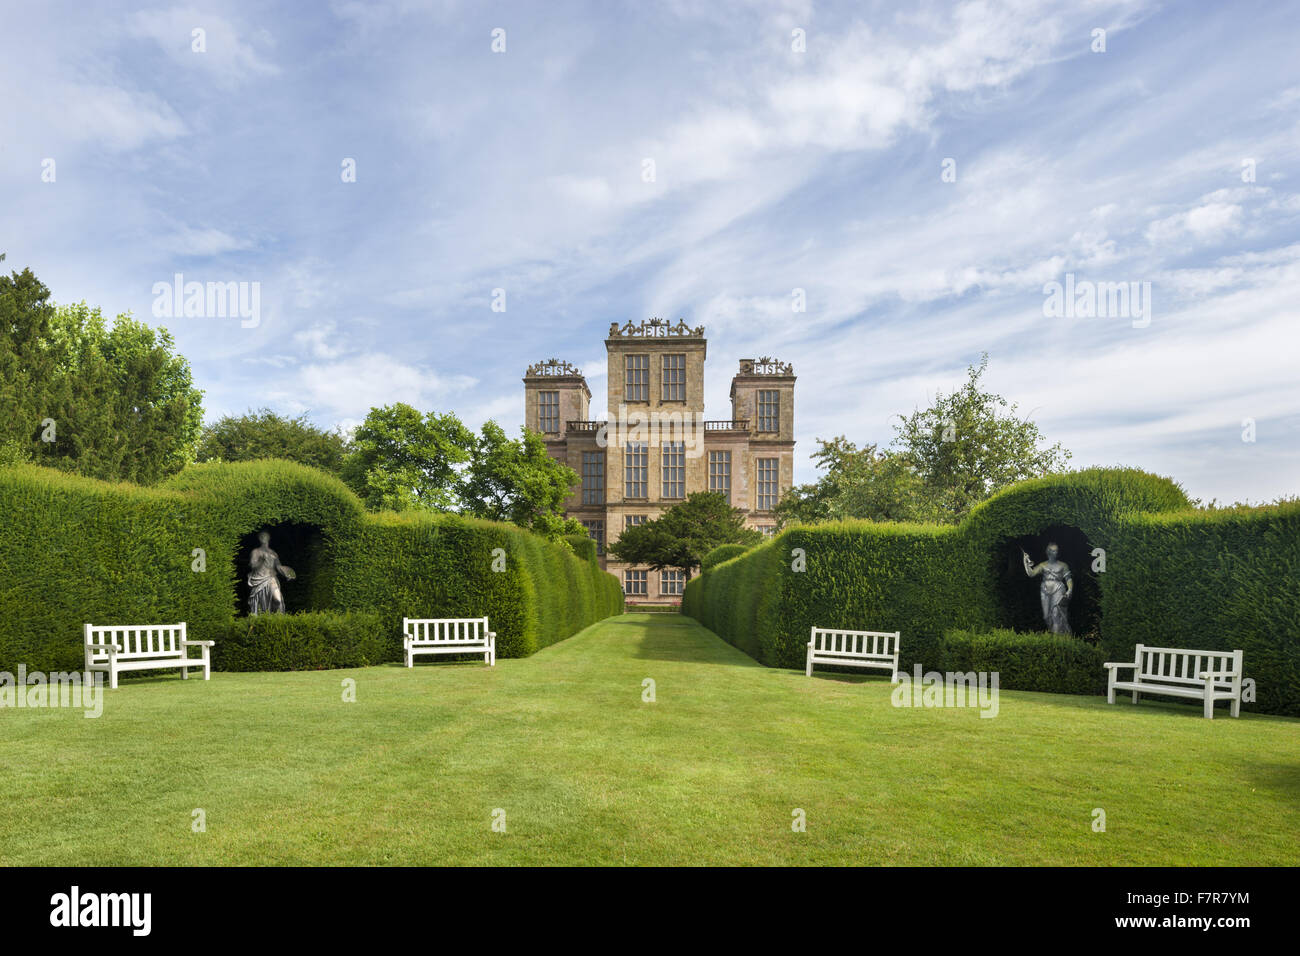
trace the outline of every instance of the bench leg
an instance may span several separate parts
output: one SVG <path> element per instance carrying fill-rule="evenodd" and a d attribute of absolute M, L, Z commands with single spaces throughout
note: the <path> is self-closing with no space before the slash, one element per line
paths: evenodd
<path fill-rule="evenodd" d="M 1137 704 L 1139 701 L 1139 692 L 1135 690 L 1132 693 L 1132 703 Z"/>
<path fill-rule="evenodd" d="M 808 651 L 806 659 L 806 676 L 811 678 L 812 674 L 813 664 L 811 651 Z"/>
<path fill-rule="evenodd" d="M 1240 709 L 1240 697 L 1238 696 L 1231 699 L 1230 713 L 1231 717 L 1235 718 L 1239 717 Z"/>
<path fill-rule="evenodd" d="M 183 680 L 188 680 L 188 665 L 182 665 L 182 676 Z"/>
<path fill-rule="evenodd" d="M 1204 717 L 1208 719 L 1213 719 L 1214 705 L 1214 701 L 1213 697 L 1207 696 L 1204 701 Z"/>
<path fill-rule="evenodd" d="M 110 663 L 109 672 L 109 677 L 110 689 L 118 689 L 118 682 L 116 669 Z"/>
<path fill-rule="evenodd" d="M 203 664 L 204 680 L 206 681 L 210 680 L 210 663 L 209 648 L 204 647 Z"/>

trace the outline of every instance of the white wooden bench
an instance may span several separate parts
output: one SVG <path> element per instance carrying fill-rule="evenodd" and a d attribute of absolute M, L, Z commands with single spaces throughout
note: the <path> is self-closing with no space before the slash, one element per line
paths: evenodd
<path fill-rule="evenodd" d="M 213 641 L 192 641 L 187 639 L 186 622 L 174 624 L 150 625 L 84 625 L 84 647 L 85 671 L 106 671 L 111 689 L 118 688 L 118 674 L 127 671 L 176 667 L 181 669 L 183 679 L 187 679 L 189 667 L 202 667 L 205 681 L 210 679 L 210 648 L 215 645 Z M 189 657 L 189 647 L 201 647 L 201 658 Z"/>
<path fill-rule="evenodd" d="M 1155 647 L 1137 644 L 1134 662 L 1104 664 L 1108 671 L 1108 703 L 1115 703 L 1116 690 L 1131 690 L 1133 703 L 1137 703 L 1141 693 L 1167 695 L 1202 699 L 1204 703 L 1204 717 L 1212 719 L 1215 701 L 1229 699 L 1231 717 L 1239 717 L 1242 679 L 1242 650 L 1227 652 Z M 1117 679 L 1117 671 L 1130 668 L 1134 673 L 1132 680 L 1122 681 Z"/>
<path fill-rule="evenodd" d="M 887 670 L 891 675 L 891 682 L 898 683 L 898 669 L 900 632 L 883 632 L 847 630 L 812 627 L 807 649 L 806 674 L 811 677 L 814 664 L 831 664 Z"/>
<path fill-rule="evenodd" d="M 485 662 L 490 666 L 494 666 L 496 660 L 495 633 L 489 630 L 487 616 L 473 619 L 403 619 L 405 661 L 408 668 L 413 667 L 414 657 L 422 654 L 483 653 Z"/>

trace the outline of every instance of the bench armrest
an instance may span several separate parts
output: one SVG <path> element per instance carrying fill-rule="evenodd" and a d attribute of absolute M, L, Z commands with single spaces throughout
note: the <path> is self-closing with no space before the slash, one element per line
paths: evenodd
<path fill-rule="evenodd" d="M 1103 666 L 1108 669 L 1114 669 L 1125 668 L 1136 669 L 1138 665 L 1136 662 L 1106 662 Z"/>
<path fill-rule="evenodd" d="M 1199 674 L 1199 680 L 1219 679 L 1226 680 L 1239 676 L 1238 671 L 1220 672 L 1204 671 Z"/>
<path fill-rule="evenodd" d="M 97 650 L 102 650 L 117 651 L 117 644 L 93 643 L 83 644 L 85 648 Z"/>
<path fill-rule="evenodd" d="M 180 643 L 185 647 L 192 646 L 211 647 L 215 646 L 215 641 L 209 640 L 184 640 Z"/>
<path fill-rule="evenodd" d="M 486 636 L 490 638 L 494 638 L 497 636 L 496 632 L 489 631 Z"/>

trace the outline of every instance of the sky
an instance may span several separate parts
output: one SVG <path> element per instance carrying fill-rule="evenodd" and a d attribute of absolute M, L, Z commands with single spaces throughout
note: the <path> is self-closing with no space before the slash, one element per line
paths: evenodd
<path fill-rule="evenodd" d="M 1172 477 L 1202 500 L 1263 502 L 1300 493 L 1300 23 L 1291 3 L 785 2 L 491 3 L 407 1 L 163 4 L 6 3 L 0 40 L 0 247 L 7 269 L 31 268 L 61 303 L 81 301 L 169 328 L 203 392 L 207 420 L 264 406 L 330 427 L 356 425 L 371 406 L 401 402 L 515 430 L 522 424 L 524 368 L 555 356 L 584 368 L 596 418 L 606 406 L 604 339 L 610 324 L 659 317 L 705 326 L 707 417 L 729 418 L 728 389 L 739 359 L 772 356 L 795 365 L 796 481 L 812 481 L 818 437 L 888 445 L 896 418 L 954 389 L 987 351 L 986 383 L 1073 453 L 1072 467 L 1125 464 Z M 165 314 L 161 285 L 239 282 L 258 293 L 256 316 Z M 1117 282 L 1138 295 L 1097 310 L 1052 307 L 1052 282 L 1076 290 Z"/>

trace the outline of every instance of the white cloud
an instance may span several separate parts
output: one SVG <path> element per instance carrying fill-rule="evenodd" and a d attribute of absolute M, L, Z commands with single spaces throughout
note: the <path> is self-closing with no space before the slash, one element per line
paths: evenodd
<path fill-rule="evenodd" d="M 165 240 L 171 255 L 182 256 L 216 256 L 228 252 L 248 249 L 253 246 L 249 240 L 237 238 L 219 229 L 182 227 Z"/>
<path fill-rule="evenodd" d="M 137 12 L 130 22 L 132 32 L 137 36 L 152 39 L 173 62 L 187 70 L 198 71 L 224 86 L 238 86 L 258 76 L 271 76 L 279 73 L 279 67 L 269 60 L 248 40 L 241 38 L 239 29 L 227 19 L 215 13 L 191 8 L 173 8 Z M 265 29 L 254 32 L 259 47 L 273 47 L 274 41 Z M 195 30 L 202 30 L 202 53 L 195 50 Z"/>
<path fill-rule="evenodd" d="M 1209 202 L 1193 208 L 1150 223 L 1145 233 L 1147 240 L 1153 244 L 1173 243 L 1189 237 L 1201 243 L 1216 242 L 1241 229 L 1243 220 L 1242 206 L 1220 202 Z"/>
<path fill-rule="evenodd" d="M 378 353 L 368 353 L 341 360 L 313 363 L 303 366 L 296 377 L 293 390 L 286 392 L 309 409 L 340 414 L 355 414 L 369 408 L 403 402 L 422 410 L 434 409 L 476 384 L 476 378 L 461 374 L 443 375 L 429 368 L 409 364 Z"/>

